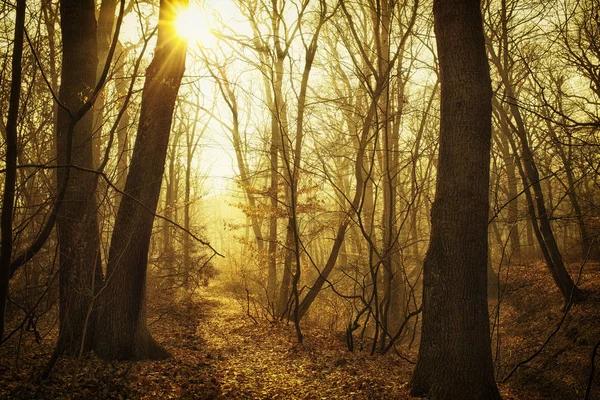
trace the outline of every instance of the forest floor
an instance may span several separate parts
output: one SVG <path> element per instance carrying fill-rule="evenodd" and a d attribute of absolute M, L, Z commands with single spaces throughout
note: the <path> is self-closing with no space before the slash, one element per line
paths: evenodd
<path fill-rule="evenodd" d="M 408 384 L 413 365 L 393 354 L 371 356 L 368 351 L 347 352 L 343 334 L 303 324 L 304 343 L 298 345 L 293 325 L 261 319 L 255 320 L 246 314 L 245 304 L 237 302 L 217 282 L 202 291 L 194 301 L 180 302 L 167 309 L 150 309 L 151 328 L 156 337 L 171 352 L 172 358 L 164 361 L 140 362 L 105 362 L 89 354 L 79 359 L 60 358 L 45 381 L 36 379 L 52 354 L 55 328 L 38 344 L 30 333 L 16 336 L 0 347 L 0 399 L 162 399 L 173 398 L 196 399 L 410 399 Z M 582 399 L 590 369 L 591 350 L 600 337 L 600 265 L 585 268 L 581 281 L 588 298 L 582 303 L 572 308 L 556 333 L 538 356 L 518 370 L 507 383 L 498 384 L 504 399 L 521 400 L 554 399 Z M 496 360 L 499 381 L 516 364 L 536 352 L 561 321 L 563 315 L 562 302 L 542 266 L 514 266 L 500 313 L 501 351 Z M 600 376 L 596 374 L 592 398 L 600 399 Z M 414 348 L 403 355 L 414 361 L 416 356 Z"/>

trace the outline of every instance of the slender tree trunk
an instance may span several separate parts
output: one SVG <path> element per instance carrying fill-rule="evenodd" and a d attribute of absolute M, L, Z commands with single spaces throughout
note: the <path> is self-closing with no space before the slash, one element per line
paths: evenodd
<path fill-rule="evenodd" d="M 21 91 L 22 57 L 23 50 L 26 0 L 17 0 L 15 29 L 11 70 L 11 87 L 6 126 L 6 151 L 4 188 L 0 221 L 0 231 L 2 241 L 0 245 L 0 341 L 3 337 L 4 331 L 6 303 L 9 285 L 13 240 L 13 217 L 17 171 L 18 138 L 17 129 Z"/>
<path fill-rule="evenodd" d="M 479 1 L 449 0 L 434 2 L 434 22 L 440 69 L 441 87 L 441 114 L 439 159 L 436 192 L 431 214 L 432 228 L 429 247 L 424 264 L 422 333 L 418 361 L 411 382 L 413 396 L 425 396 L 434 400 L 445 399 L 482 400 L 500 399 L 493 371 L 487 301 L 487 273 L 490 147 L 491 137 L 491 98 L 492 94 Z"/>
<path fill-rule="evenodd" d="M 97 77 L 98 79 L 107 60 L 112 37 L 115 17 L 115 10 L 119 0 L 102 0 L 100 6 L 98 14 L 97 35 L 97 45 L 98 67 Z M 93 136 L 92 141 L 93 145 L 94 165 L 97 167 L 101 162 L 102 157 L 101 152 L 102 128 L 104 115 L 105 97 L 105 90 L 102 89 L 95 102 L 93 110 Z"/>
<path fill-rule="evenodd" d="M 184 208 L 183 225 L 186 230 L 190 232 L 191 224 L 191 217 L 190 213 L 191 203 L 191 185 L 192 163 L 199 139 L 203 136 L 200 134 L 195 138 L 200 108 L 196 107 L 192 128 L 186 130 L 186 162 L 185 177 L 184 200 Z M 191 289 L 190 273 L 194 267 L 191 262 L 192 243 L 190 235 L 186 232 L 183 233 L 183 255 L 184 277 L 184 287 L 187 291 Z"/>
<path fill-rule="evenodd" d="M 57 348 L 58 353 L 75 354 L 90 347 L 89 328 L 94 323 L 95 313 L 91 312 L 96 292 L 102 284 L 100 246 L 96 201 L 95 197 L 97 178 L 97 174 L 72 168 L 70 172 L 68 185 L 57 218 L 60 259 L 60 332 Z M 63 46 L 63 59 L 59 99 L 73 114 L 78 110 L 96 85 L 96 74 L 97 62 L 95 6 L 93 0 L 63 0 L 60 5 Z M 61 108 L 58 112 L 57 127 L 58 164 L 66 165 L 70 154 L 72 164 L 89 169 L 94 168 L 92 153 L 92 113 L 88 113 L 73 127 L 76 122 L 73 116 Z M 60 167 L 57 174 L 59 185 L 64 181 L 66 170 Z M 68 148 L 69 135 L 73 135 L 72 149 Z"/>
<path fill-rule="evenodd" d="M 539 172 L 530 146 L 525 123 L 522 117 L 520 108 L 517 104 L 518 98 L 509 76 L 509 72 L 496 53 L 490 41 L 487 47 L 491 59 L 499 74 L 505 90 L 506 96 L 509 100 L 509 110 L 516 124 L 512 127 L 516 134 L 520 145 L 520 161 L 522 168 L 524 188 L 527 192 L 530 187 L 534 194 L 530 197 L 535 204 L 528 206 L 533 213 L 532 222 L 538 225 L 539 232 L 538 241 L 546 260 L 547 265 L 566 302 L 573 296 L 574 300 L 580 299 L 582 293 L 575 286 L 565 266 L 551 226 L 545 203 L 545 197 L 541 186 Z M 494 98 L 495 105 L 506 125 L 505 131 L 508 131 L 509 120 L 506 109 Z M 511 142 L 515 155 L 518 148 Z M 513 141 L 512 137 L 509 137 L 509 141 Z M 508 32 L 504 32 L 505 37 Z M 508 48 L 503 49 L 507 52 Z"/>
<path fill-rule="evenodd" d="M 226 73 L 225 68 L 219 68 L 219 75 L 213 73 L 211 68 L 209 67 L 210 72 L 217 81 L 224 99 L 230 109 L 232 116 L 232 126 L 230 131 L 232 135 L 232 140 L 239 172 L 242 188 L 246 196 L 247 203 L 250 208 L 252 213 L 250 219 L 257 246 L 258 253 L 262 255 L 264 246 L 264 239 L 259 218 L 255 215 L 257 208 L 255 197 L 251 189 L 252 183 L 249 174 L 241 137 L 239 115 L 239 110 L 237 100 Z"/>
<path fill-rule="evenodd" d="M 302 75 L 298 104 L 294 152 L 288 152 L 284 147 L 286 143 L 282 141 L 283 147 L 282 151 L 289 179 L 288 202 L 290 209 L 286 232 L 286 246 L 288 246 L 278 301 L 278 313 L 282 316 L 288 311 L 287 306 L 290 295 L 290 283 L 295 296 L 295 305 L 294 314 L 298 311 L 297 287 L 300 277 L 301 268 L 300 263 L 300 241 L 298 229 L 298 218 L 297 211 L 299 176 L 302 158 L 302 149 L 304 137 L 304 120 L 309 77 L 316 53 L 319 35 L 324 22 L 326 10 L 325 2 L 321 0 L 321 16 L 316 30 L 306 50 L 305 63 Z M 291 268 L 293 260 L 296 264 L 296 269 L 293 280 Z M 295 318 L 297 323 L 299 318 Z"/>
<path fill-rule="evenodd" d="M 519 168 L 526 194 L 533 229 L 549 270 L 565 301 L 568 302 L 572 294 L 575 301 L 581 298 L 581 292 L 575 285 L 566 269 L 551 226 L 546 207 L 538 170 L 531 150 L 528 141 L 524 123 L 521 117 L 520 111 L 516 105 L 511 105 L 511 112 L 517 124 L 515 128 L 520 145 L 521 155 Z M 504 129 L 508 132 L 508 117 L 505 110 L 495 99 L 494 104 L 500 113 L 505 125 Z M 507 136 L 514 153 L 517 153 L 517 144 L 511 135 Z M 508 89 L 508 98 L 515 99 L 513 91 Z M 508 81 L 504 79 L 505 87 Z"/>
<path fill-rule="evenodd" d="M 127 173 L 129 146 L 129 141 L 128 132 L 130 127 L 131 119 L 129 111 L 125 110 L 117 128 L 117 175 L 115 185 L 119 190 L 123 190 L 125 186 L 125 182 Z M 124 68 L 125 62 L 120 62 L 115 73 L 117 81 L 115 86 L 119 97 L 124 99 L 128 90 L 127 80 L 125 78 Z M 118 195 L 118 199 L 115 207 L 117 210 L 120 203 L 120 195 Z"/>
<path fill-rule="evenodd" d="M 364 166 L 366 149 L 368 141 L 368 133 L 370 132 L 375 115 L 377 101 L 382 91 L 382 85 L 379 84 L 366 116 L 358 142 L 358 148 L 354 170 L 356 186 L 354 196 L 346 216 L 338 227 L 330 253 L 324 268 L 320 271 L 320 275 L 300 303 L 298 313 L 298 318 L 302 319 L 316 298 L 335 265 L 351 218 L 359 208 L 362 200 L 366 184 L 366 178 L 364 174 Z"/>
<path fill-rule="evenodd" d="M 398 137 L 391 124 L 392 99 L 389 82 L 379 100 L 378 110 L 379 116 L 379 127 L 381 132 L 383 187 L 382 235 L 383 251 L 382 255 L 383 275 L 383 292 L 381 308 L 381 321 L 383 330 L 387 332 L 398 323 L 399 315 L 399 289 L 400 291 L 398 268 L 399 261 L 398 242 L 398 230 L 396 220 L 396 194 L 398 167 Z M 379 15 L 375 15 L 375 22 L 377 45 L 377 68 L 380 74 L 389 74 L 390 62 L 390 45 L 389 41 L 390 29 L 390 17 L 393 6 L 392 2 L 388 0 L 380 3 Z M 380 350 L 385 349 L 387 336 L 383 334 L 380 338 Z M 397 90 L 399 95 L 403 96 L 404 85 L 400 79 Z M 403 48 L 401 48 L 398 63 L 400 70 L 402 65 Z M 402 113 L 402 104 L 398 104 L 397 114 L 400 120 Z"/>
<path fill-rule="evenodd" d="M 518 182 L 516 172 L 516 164 L 518 161 L 516 155 L 511 152 L 507 137 L 510 133 L 503 129 L 498 136 L 497 143 L 505 165 L 506 170 L 507 188 L 507 195 L 509 203 L 507 207 L 507 220 L 510 225 L 509 240 L 510 252 L 512 257 L 521 258 L 520 231 L 518 222 L 519 218 L 518 205 Z"/>
<path fill-rule="evenodd" d="M 597 259 L 600 254 L 598 249 L 591 249 L 592 245 L 592 241 L 586 225 L 576 190 L 576 180 L 573 171 L 573 166 L 571 160 L 571 144 L 568 145 L 568 153 L 563 149 L 563 145 L 560 141 L 551 122 L 547 119 L 546 123 L 547 131 L 555 146 L 557 152 L 563 163 L 567 180 L 567 195 L 575 213 L 575 217 L 580 238 L 580 257 L 585 258 L 589 251 L 592 259 Z M 567 140 L 572 141 L 570 135 Z"/>
<path fill-rule="evenodd" d="M 280 123 L 278 113 L 279 108 L 274 100 L 271 106 L 271 141 L 269 154 L 270 160 L 270 186 L 269 193 L 271 210 L 271 214 L 269 218 L 269 228 L 268 251 L 267 249 L 268 259 L 267 290 L 269 303 L 274 304 L 277 286 L 277 268 L 278 228 L 279 186 L 279 151 L 281 144 Z"/>
<path fill-rule="evenodd" d="M 411 183 L 410 189 L 411 199 L 414 203 L 411 209 L 410 229 L 411 235 L 413 264 L 418 265 L 421 258 L 419 250 L 419 245 L 418 212 L 422 197 L 418 188 L 417 167 L 421 153 L 421 140 L 426 127 L 427 118 L 429 114 L 438 91 L 439 83 L 439 79 L 437 79 L 433 87 L 425 109 L 423 113 L 415 139 L 414 148 L 412 152 Z"/>
<path fill-rule="evenodd" d="M 185 128 L 183 122 L 181 122 L 174 128 L 175 132 L 171 139 L 169 149 L 167 153 L 167 161 L 168 165 L 166 173 L 164 210 L 163 213 L 165 219 L 162 220 L 162 252 L 163 268 L 172 284 L 176 282 L 178 272 L 176 268 L 175 257 L 173 242 L 173 230 L 170 221 L 176 220 L 175 215 L 177 204 L 177 193 L 178 181 L 177 172 L 178 146 L 179 140 Z"/>
<path fill-rule="evenodd" d="M 124 190 L 127 195 L 122 198 L 116 219 L 109 254 L 106 286 L 102 292 L 99 322 L 96 327 L 96 351 L 102 357 L 108 359 L 160 359 L 168 357 L 168 353 L 152 338 L 146 323 L 145 300 L 145 290 L 148 254 L 153 223 L 161 187 L 175 103 L 185 67 L 186 42 L 177 36 L 173 22 L 178 8 L 187 7 L 187 0 L 160 0 L 158 37 L 154 57 L 146 72 L 146 79 L 143 90 L 139 125 L 129 171 Z"/>

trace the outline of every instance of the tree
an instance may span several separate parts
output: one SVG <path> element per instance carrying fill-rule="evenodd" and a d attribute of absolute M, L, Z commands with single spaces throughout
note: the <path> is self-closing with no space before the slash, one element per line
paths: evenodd
<path fill-rule="evenodd" d="M 145 289 L 149 244 L 164 171 L 173 114 L 178 91 L 184 73 L 187 43 L 177 35 L 174 24 L 177 12 L 188 6 L 186 0 L 161 0 L 160 5 L 157 43 L 153 59 L 147 69 L 143 91 L 139 125 L 123 196 L 117 214 L 109 252 L 106 277 L 106 285 L 101 294 L 99 316 L 99 322 L 96 327 L 95 346 L 99 355 L 108 359 L 162 359 L 168 357 L 168 353 L 152 337 L 146 323 L 145 302 Z"/>
<path fill-rule="evenodd" d="M 0 225 L 2 241 L 0 251 L 0 341 L 3 337 L 4 331 L 4 320 L 10 275 L 11 258 L 13 242 L 12 238 L 13 232 L 13 217 L 15 198 L 15 190 L 17 174 L 17 127 L 21 89 L 21 65 L 22 61 L 25 18 L 25 10 L 26 0 L 19 0 L 17 4 L 15 29 L 12 61 L 10 101 L 6 124 L 6 173 L 4 183 L 4 192 L 2 198 L 2 204 Z"/>
<path fill-rule="evenodd" d="M 544 193 L 541 186 L 539 169 L 536 162 L 521 109 L 518 105 L 519 99 L 509 73 L 507 64 L 511 61 L 508 55 L 509 49 L 505 47 L 501 47 L 504 57 L 503 61 L 495 50 L 490 41 L 488 41 L 487 49 L 491 60 L 499 74 L 505 93 L 505 101 L 508 105 L 511 115 L 494 97 L 494 105 L 505 126 L 503 130 L 512 148 L 513 154 L 520 154 L 518 169 L 522 178 L 529 210 L 532 225 L 539 245 L 549 270 L 566 303 L 570 302 L 571 296 L 576 300 L 581 299 L 582 295 L 579 289 L 575 285 L 566 268 L 550 222 L 550 216 L 546 206 Z M 508 22 L 504 3 L 503 12 L 503 27 L 501 31 L 503 38 L 499 40 L 502 46 L 508 46 L 508 33 L 506 26 Z M 517 140 L 513 138 L 509 125 L 516 134 Z M 510 115 L 515 120 L 513 124 Z M 518 142 L 520 149 L 516 146 Z"/>
<path fill-rule="evenodd" d="M 60 258 L 60 333 L 57 349 L 58 353 L 76 353 L 90 344 L 86 337 L 87 327 L 94 321 L 94 315 L 89 314 L 93 307 L 94 294 L 102 283 L 100 245 L 95 194 L 97 179 L 96 173 L 83 169 L 92 169 L 92 114 L 87 112 L 78 122 L 77 113 L 95 93 L 97 62 L 95 5 L 93 0 L 64 0 L 60 2 L 63 58 L 59 96 L 60 104 L 57 119 L 57 147 L 58 163 L 67 168 L 59 168 L 57 172 L 59 191 L 64 182 L 69 181 L 57 217 Z"/>
<path fill-rule="evenodd" d="M 427 396 L 432 399 L 500 399 L 493 372 L 487 302 L 487 234 L 489 199 L 489 174 L 491 131 L 491 84 L 486 54 L 479 0 L 434 1 L 433 11 L 440 70 L 441 94 L 440 144 L 436 192 L 431 214 L 432 228 L 429 247 L 424 263 L 422 334 L 417 365 L 412 378 L 412 396 Z"/>

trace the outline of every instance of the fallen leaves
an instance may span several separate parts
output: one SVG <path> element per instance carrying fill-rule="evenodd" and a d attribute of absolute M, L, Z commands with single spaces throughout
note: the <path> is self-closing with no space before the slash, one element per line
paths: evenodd
<path fill-rule="evenodd" d="M 253 322 L 247 317 L 243 308 L 218 286 L 214 285 L 206 289 L 195 300 L 177 303 L 162 310 L 150 307 L 153 334 L 173 356 L 169 360 L 149 362 L 106 362 L 89 353 L 80 359 L 60 358 L 47 381 L 40 382 L 35 379 L 52 354 L 55 333 L 37 345 L 32 335 L 24 334 L 19 343 L 17 336 L 0 348 L 0 398 L 21 399 L 389 399 L 410 399 L 408 384 L 413 366 L 394 354 L 370 356 L 367 351 L 348 352 L 339 333 L 303 323 L 304 343 L 298 345 L 292 323 L 265 321 Z M 520 400 L 581 398 L 589 365 L 590 348 L 600 334 L 598 280 L 600 265 L 585 271 L 583 289 L 590 293 L 586 301 L 574 308 L 560 333 L 538 357 L 506 384 L 499 386 L 503 398 Z M 500 319 L 501 349 L 498 365 L 501 373 L 537 349 L 547 331 L 552 330 L 561 314 L 561 303 L 543 266 L 515 266 L 508 287 L 509 293 L 502 306 Z M 403 350 L 410 359 L 416 359 L 415 349 Z"/>

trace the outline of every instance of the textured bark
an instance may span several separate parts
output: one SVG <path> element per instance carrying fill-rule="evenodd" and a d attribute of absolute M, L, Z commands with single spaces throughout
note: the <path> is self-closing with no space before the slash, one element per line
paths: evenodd
<path fill-rule="evenodd" d="M 92 311 L 95 293 L 102 283 L 100 247 L 95 194 L 97 179 L 96 174 L 72 168 L 69 172 L 69 182 L 57 218 L 60 258 L 60 332 L 57 348 L 58 353 L 74 354 L 89 347 L 89 327 L 93 324 L 95 315 Z M 63 59 L 59 100 L 70 110 L 70 114 L 60 107 L 57 118 L 57 145 L 58 165 L 69 164 L 69 157 L 72 164 L 86 168 L 92 168 L 92 116 L 89 112 L 77 123 L 74 115 L 92 94 L 96 81 L 97 58 L 96 49 L 96 20 L 93 0 L 63 0 L 60 5 L 63 46 Z M 61 167 L 57 174 L 59 186 L 64 182 L 67 171 Z M 68 144 L 72 134 L 72 149 Z"/>
<path fill-rule="evenodd" d="M 146 72 L 146 79 L 143 91 L 139 125 L 123 196 L 116 218 L 109 254 L 106 286 L 102 292 L 101 305 L 95 340 L 96 350 L 99 355 L 107 359 L 160 359 L 168 357 L 168 353 L 153 339 L 146 324 L 145 301 L 145 290 L 148 253 L 154 217 L 158 201 L 165 163 L 175 102 L 185 67 L 186 42 L 178 37 L 172 22 L 175 18 L 175 8 L 187 6 L 187 1 L 161 0 L 157 45 L 153 59 Z"/>
<path fill-rule="evenodd" d="M 431 214 L 432 228 L 429 247 L 424 264 L 422 334 L 418 362 L 412 378 L 412 396 L 426 396 L 431 399 L 500 399 L 493 372 L 487 302 L 487 234 L 489 199 L 489 176 L 491 129 L 491 86 L 485 48 L 479 0 L 435 0 L 434 5 L 434 23 L 440 66 L 441 98 L 440 145 L 436 193 Z"/>

